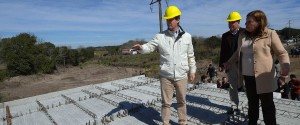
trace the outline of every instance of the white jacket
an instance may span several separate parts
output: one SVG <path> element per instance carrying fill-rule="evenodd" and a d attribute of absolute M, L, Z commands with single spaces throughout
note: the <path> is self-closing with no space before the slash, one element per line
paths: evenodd
<path fill-rule="evenodd" d="M 184 33 L 180 39 L 175 42 L 175 38 L 173 34 L 172 34 L 167 30 L 155 35 L 155 37 L 150 41 L 142 46 L 142 50 L 138 51 L 143 54 L 152 52 L 156 50 L 158 50 L 160 54 L 160 76 L 166 78 L 171 79 L 176 81 L 179 80 L 183 79 L 187 77 L 187 73 L 195 73 L 196 71 L 196 64 L 195 60 L 194 53 L 191 36 L 189 33 Z"/>

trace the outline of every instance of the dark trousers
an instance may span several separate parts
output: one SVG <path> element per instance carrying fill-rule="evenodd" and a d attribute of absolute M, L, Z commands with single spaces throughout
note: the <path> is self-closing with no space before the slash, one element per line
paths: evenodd
<path fill-rule="evenodd" d="M 300 101 L 300 94 L 295 94 L 295 100 L 298 99 L 296 100 Z"/>
<path fill-rule="evenodd" d="M 264 123 L 267 125 L 276 125 L 276 111 L 275 106 L 273 100 L 273 92 L 260 94 L 257 94 L 255 77 L 253 76 L 244 76 L 246 91 L 248 102 L 249 110 L 248 108 L 249 125 L 257 125 L 257 123 L 259 116 L 259 100 L 261 101 L 262 113 L 263 113 Z"/>
<path fill-rule="evenodd" d="M 296 100 L 297 99 L 297 95 L 293 89 L 291 92 L 291 98 L 292 100 Z"/>

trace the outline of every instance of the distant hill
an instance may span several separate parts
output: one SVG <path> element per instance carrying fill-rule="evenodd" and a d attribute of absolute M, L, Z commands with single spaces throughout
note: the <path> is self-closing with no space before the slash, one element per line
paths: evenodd
<path fill-rule="evenodd" d="M 292 38 L 300 38 L 300 29 L 289 28 L 285 28 L 281 30 L 278 30 L 277 32 L 281 37 L 282 40 L 286 40 Z"/>
<path fill-rule="evenodd" d="M 131 48 L 133 45 L 138 44 L 143 44 L 147 42 L 143 39 L 137 39 L 135 40 L 129 40 L 128 42 L 124 43 L 120 46 L 121 49 L 126 48 Z"/>
<path fill-rule="evenodd" d="M 196 53 L 196 58 L 197 60 L 202 59 L 211 59 L 215 61 L 213 62 L 218 62 L 218 57 L 221 40 L 221 39 L 216 36 L 214 36 L 206 38 L 194 36 L 192 40 L 193 41 L 194 49 L 197 54 Z M 133 40 L 130 40 L 120 45 L 112 46 L 104 46 L 94 47 L 95 51 L 97 51 L 97 55 L 114 55 L 121 54 L 121 50 L 131 48 L 133 45 L 138 44 L 144 44 L 148 42 L 143 39 L 137 39 Z M 300 29 L 288 28 L 283 28 L 285 29 L 277 30 L 276 30 L 282 42 L 286 41 L 288 39 L 295 38 L 300 39 Z M 212 54 L 211 52 L 214 50 L 214 51 Z"/>

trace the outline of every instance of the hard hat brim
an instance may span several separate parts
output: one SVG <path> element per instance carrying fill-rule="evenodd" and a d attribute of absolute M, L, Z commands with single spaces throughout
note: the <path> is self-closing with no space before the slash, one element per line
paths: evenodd
<path fill-rule="evenodd" d="M 166 16 L 162 17 L 167 20 L 168 19 L 175 18 L 173 17 L 164 17 Z"/>
<path fill-rule="evenodd" d="M 167 19 L 171 19 L 175 17 L 182 15 L 180 14 L 177 15 L 167 16 L 162 17 L 167 20 Z"/>
<path fill-rule="evenodd" d="M 225 20 L 228 22 L 240 21 L 242 19 L 237 19 L 235 20 Z"/>

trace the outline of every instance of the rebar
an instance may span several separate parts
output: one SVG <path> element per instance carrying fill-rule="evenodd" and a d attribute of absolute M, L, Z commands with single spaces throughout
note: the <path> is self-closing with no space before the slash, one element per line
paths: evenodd
<path fill-rule="evenodd" d="M 42 111 L 44 112 L 51 122 L 52 123 L 55 125 L 58 125 L 54 120 L 50 114 L 49 114 L 47 109 L 46 109 L 44 105 L 37 100 L 36 101 Z"/>
<path fill-rule="evenodd" d="M 113 91 L 108 89 L 97 86 L 94 87 L 97 89 L 105 92 L 105 94 L 109 94 L 113 92 Z"/>
<path fill-rule="evenodd" d="M 136 88 L 128 88 L 131 90 L 138 92 L 145 93 L 143 94 L 148 94 L 158 97 L 162 96 L 159 94 L 161 93 L 157 93 L 149 91 Z"/>
<path fill-rule="evenodd" d="M 67 96 L 62 94 L 61 96 L 65 98 L 67 100 L 69 100 L 69 102 L 73 103 L 73 104 L 82 110 L 90 116 L 94 118 L 98 117 L 97 116 L 96 114 L 89 110 L 79 104 L 74 100 L 69 97 L 67 97 Z"/>

